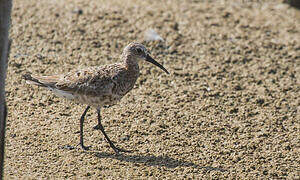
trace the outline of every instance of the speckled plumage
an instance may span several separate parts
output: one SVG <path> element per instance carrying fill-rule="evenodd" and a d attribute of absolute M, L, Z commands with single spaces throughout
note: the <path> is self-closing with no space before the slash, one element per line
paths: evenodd
<path fill-rule="evenodd" d="M 151 58 L 147 50 L 142 44 L 136 43 L 130 43 L 124 50 L 121 56 L 122 62 L 113 64 L 95 67 L 91 67 L 70 71 L 69 73 L 61 75 L 45 76 L 37 76 L 28 74 L 24 75 L 24 79 L 30 84 L 34 84 L 40 86 L 50 89 L 54 94 L 83 104 L 87 104 L 88 106 L 81 119 L 81 131 L 82 127 L 83 119 L 90 106 L 97 108 L 98 112 L 98 129 L 102 127 L 100 119 L 100 107 L 107 105 L 114 105 L 119 101 L 133 88 L 136 81 L 139 76 L 139 71 L 138 60 L 143 59 L 152 63 L 158 66 L 168 73 L 166 69 Z M 120 149 L 116 148 L 110 141 L 108 137 L 106 137 L 112 147 L 117 153 Z M 87 148 L 83 145 L 82 132 L 81 133 L 81 144 L 83 148 Z M 103 134 L 106 136 L 103 128 Z"/>
<path fill-rule="evenodd" d="M 26 79 L 28 83 L 43 86 L 48 88 L 53 91 L 56 95 L 85 104 L 92 106 L 96 108 L 99 108 L 105 105 L 111 105 L 115 104 L 126 94 L 132 89 L 136 81 L 139 76 L 139 68 L 137 60 L 138 56 L 132 53 L 130 48 L 126 48 L 121 56 L 123 61 L 122 63 L 118 63 L 107 65 L 95 67 L 90 67 L 72 71 L 66 74 L 61 75 L 47 76 L 42 76 L 40 77 L 32 75 L 26 75 L 25 79 Z M 142 46 L 136 43 L 133 43 L 128 46 Z"/>
<path fill-rule="evenodd" d="M 57 95 L 72 100 L 95 107 L 95 108 L 99 108 L 105 105 L 112 105 L 116 103 L 127 93 L 132 89 L 139 75 L 138 71 L 132 72 L 121 63 L 117 64 L 113 64 L 104 66 L 96 67 L 91 67 L 78 70 L 72 71 L 64 75 L 52 76 L 40 77 L 32 76 L 32 78 L 36 79 L 40 82 L 45 85 Z M 68 94 L 70 96 L 64 96 L 64 94 Z"/>

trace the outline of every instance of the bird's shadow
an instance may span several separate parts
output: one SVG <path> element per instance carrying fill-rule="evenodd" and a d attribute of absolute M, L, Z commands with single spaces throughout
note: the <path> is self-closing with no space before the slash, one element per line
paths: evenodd
<path fill-rule="evenodd" d="M 116 160 L 142 164 L 148 166 L 154 166 L 170 168 L 183 167 L 190 167 L 202 169 L 209 171 L 217 171 L 224 172 L 225 170 L 221 168 L 212 167 L 208 166 L 201 166 L 194 163 L 182 160 L 178 160 L 173 158 L 168 157 L 170 156 L 165 156 L 145 155 L 140 155 L 120 154 L 101 152 L 88 152 L 90 153 L 97 157 L 101 159 L 106 158 L 116 159 Z"/>

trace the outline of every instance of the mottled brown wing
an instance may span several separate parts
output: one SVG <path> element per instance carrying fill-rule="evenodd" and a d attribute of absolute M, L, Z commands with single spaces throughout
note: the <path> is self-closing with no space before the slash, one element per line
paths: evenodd
<path fill-rule="evenodd" d="M 23 74 L 23 77 L 26 81 L 27 83 L 36 85 L 45 87 L 49 87 L 51 88 L 55 87 L 55 84 L 59 81 L 60 77 L 59 75 L 49 76 L 38 76 L 29 74 L 25 74 L 24 76 Z"/>
<path fill-rule="evenodd" d="M 92 96 L 106 95 L 110 95 L 112 94 L 112 90 L 116 84 L 112 81 L 111 77 L 110 73 L 111 73 L 110 69 L 105 66 L 101 66 L 103 67 L 97 67 L 82 69 L 80 70 L 72 71 L 62 77 L 60 81 L 56 83 L 56 85 L 57 89 L 72 93 L 89 95 Z"/>

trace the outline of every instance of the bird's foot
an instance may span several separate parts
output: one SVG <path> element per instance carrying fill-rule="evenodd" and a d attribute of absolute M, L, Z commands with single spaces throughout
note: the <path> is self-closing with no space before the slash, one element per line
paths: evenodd
<path fill-rule="evenodd" d="M 74 148 L 74 146 L 68 145 L 66 145 L 64 146 L 59 147 L 62 149 L 71 150 L 75 149 Z"/>
<path fill-rule="evenodd" d="M 92 147 L 90 146 L 84 146 L 84 145 L 80 143 L 81 148 L 84 150 L 88 150 Z"/>
<path fill-rule="evenodd" d="M 107 108 L 109 108 L 113 106 L 111 105 L 105 105 L 102 107 Z"/>
<path fill-rule="evenodd" d="M 127 150 L 120 148 L 113 146 L 115 147 L 112 147 L 116 154 L 119 154 L 120 152 L 131 153 L 133 152 L 129 150 Z"/>
<path fill-rule="evenodd" d="M 93 127 L 94 130 L 99 130 L 100 129 L 100 125 L 99 124 Z"/>

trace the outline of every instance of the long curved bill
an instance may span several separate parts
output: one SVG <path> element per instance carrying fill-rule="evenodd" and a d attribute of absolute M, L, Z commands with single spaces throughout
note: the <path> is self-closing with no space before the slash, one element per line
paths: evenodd
<path fill-rule="evenodd" d="M 168 74 L 170 73 L 160 64 L 156 61 L 149 55 L 147 55 L 145 60 L 157 66 L 163 70 Z"/>

